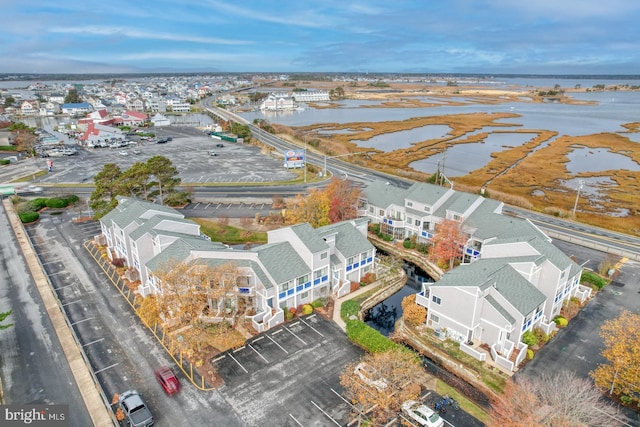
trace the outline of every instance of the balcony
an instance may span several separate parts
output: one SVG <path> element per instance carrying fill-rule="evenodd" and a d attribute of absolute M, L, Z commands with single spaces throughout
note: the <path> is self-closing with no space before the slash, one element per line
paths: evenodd
<path fill-rule="evenodd" d="M 393 218 L 389 218 L 385 217 L 384 219 L 383 217 L 383 224 L 396 228 L 404 228 L 405 226 L 405 221 L 403 220 Z"/>

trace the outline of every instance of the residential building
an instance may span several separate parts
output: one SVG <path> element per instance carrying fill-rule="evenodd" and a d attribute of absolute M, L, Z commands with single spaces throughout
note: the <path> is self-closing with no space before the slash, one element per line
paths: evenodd
<path fill-rule="evenodd" d="M 91 104 L 86 102 L 82 103 L 66 103 L 62 105 L 62 114 L 73 115 L 85 114 L 94 110 Z"/>
<path fill-rule="evenodd" d="M 24 100 L 21 104 L 21 112 L 20 110 L 21 115 L 30 116 L 38 115 L 40 110 L 40 106 L 38 102 L 39 101 L 31 100 Z"/>
<path fill-rule="evenodd" d="M 428 243 L 438 231 L 437 225 L 446 219 L 458 222 L 466 238 L 461 246 L 462 264 L 443 275 L 437 282 L 426 284 L 416 298 L 417 303 L 426 307 L 428 312 L 427 326 L 435 330 L 438 335 L 459 341 L 462 350 L 481 360 L 487 356 L 476 348 L 481 344 L 486 344 L 494 361 L 507 369 L 513 370 L 524 359 L 527 347 L 521 340 L 524 333 L 538 327 L 548 334 L 556 327 L 552 319 L 560 313 L 562 305 L 574 296 L 582 301 L 590 296 L 590 289 L 580 285 L 581 268 L 551 243 L 551 239 L 528 220 L 502 215 L 503 203 L 480 196 L 430 184 L 417 183 L 404 190 L 382 182 L 374 182 L 366 188 L 359 209 L 359 214 L 381 225 L 381 230 L 399 240 L 415 236 L 418 242 Z"/>
<path fill-rule="evenodd" d="M 359 282 L 364 275 L 375 270 L 375 248 L 366 238 L 367 219 L 347 221 L 315 229 L 306 223 L 269 231 L 267 244 L 244 250 L 233 249 L 219 243 L 213 243 L 200 234 L 199 225 L 186 219 L 177 210 L 132 198 L 118 197 L 118 205 L 100 220 L 103 238 L 108 250 L 109 259 L 121 258 L 128 267 L 127 272 L 132 280 L 140 280 L 139 293 L 143 296 L 162 292 L 163 284 L 156 273 L 176 262 L 185 263 L 191 266 L 206 265 L 215 267 L 231 263 L 236 266 L 242 277 L 237 280 L 236 293 L 256 311 L 251 320 L 257 331 L 264 331 L 284 321 L 284 311 L 329 295 L 341 296 L 350 292 L 351 282 Z"/>
<path fill-rule="evenodd" d="M 284 110 L 292 110 L 295 108 L 295 104 L 294 99 L 288 96 L 288 94 L 270 94 L 262 103 L 260 107 L 261 110 L 271 111 Z"/>

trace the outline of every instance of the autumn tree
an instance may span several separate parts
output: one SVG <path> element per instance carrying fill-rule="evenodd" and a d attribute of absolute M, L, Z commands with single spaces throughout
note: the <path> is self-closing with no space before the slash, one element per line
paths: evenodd
<path fill-rule="evenodd" d="M 95 218 L 99 219 L 115 207 L 117 203 L 115 196 L 119 194 L 119 180 L 122 172 L 117 164 L 113 163 L 109 163 L 104 165 L 102 170 L 94 177 L 95 188 L 90 197 L 90 206 L 94 213 Z"/>
<path fill-rule="evenodd" d="M 307 197 L 300 194 L 295 197 L 286 211 L 286 221 L 290 223 L 296 223 L 309 222 L 311 226 L 315 228 L 330 224 L 328 214 L 330 209 L 328 196 L 325 191 L 317 189 L 312 189 Z"/>
<path fill-rule="evenodd" d="M 599 388 L 606 391 L 610 394 L 614 394 L 621 397 L 621 400 L 629 402 L 640 402 L 640 344 L 640 313 L 633 313 L 623 309 L 619 317 L 605 321 L 600 333 L 604 343 L 604 348 L 601 354 L 608 360 L 608 364 L 601 364 L 590 374 Z"/>
<path fill-rule="evenodd" d="M 37 142 L 37 137 L 31 132 L 27 130 L 16 130 L 14 133 L 13 142 L 16 147 L 18 151 L 31 152 L 35 143 Z"/>
<path fill-rule="evenodd" d="M 449 263 L 449 268 L 453 268 L 456 259 L 461 259 L 462 255 L 462 249 L 467 240 L 466 234 L 462 230 L 461 222 L 445 219 L 436 226 L 435 234 L 431 240 L 432 244 L 429 250 L 429 259 L 439 263 Z"/>
<path fill-rule="evenodd" d="M 158 189 L 150 193 L 150 196 L 158 195 L 160 204 L 163 204 L 165 195 L 172 191 L 181 181 L 178 175 L 178 171 L 173 165 L 170 159 L 162 156 L 154 156 L 146 161 L 146 168 L 150 176 L 154 177 L 156 180 L 149 183 Z"/>
<path fill-rule="evenodd" d="M 420 361 L 416 354 L 403 348 L 400 348 L 383 353 L 367 354 L 356 363 L 348 365 L 341 375 L 340 381 L 345 390 L 346 395 L 355 406 L 355 415 L 363 417 L 372 421 L 374 425 L 383 425 L 399 411 L 403 401 L 417 399 L 421 391 L 421 385 L 426 379 L 426 374 L 420 365 Z M 357 366 L 366 367 L 359 375 L 356 371 Z M 364 380 L 361 375 L 365 376 Z"/>
<path fill-rule="evenodd" d="M 426 319 L 427 312 L 426 308 L 416 303 L 416 294 L 412 294 L 403 298 L 401 304 L 403 312 L 403 317 L 406 322 L 411 325 L 420 325 L 425 323 Z"/>
<path fill-rule="evenodd" d="M 612 425 L 613 417 L 617 417 L 619 412 L 616 407 L 603 399 L 599 391 L 595 389 L 589 380 L 576 377 L 574 373 L 567 371 L 545 373 L 538 377 L 518 377 L 516 381 L 510 381 L 506 384 L 504 393 L 493 400 L 490 413 L 491 421 L 490 426 L 511 427 L 526 427 L 535 426 L 548 427 L 597 426 Z"/>
<path fill-rule="evenodd" d="M 357 204 L 361 193 L 359 188 L 353 184 L 353 182 L 345 179 L 341 179 L 334 176 L 324 191 L 326 192 L 329 200 L 329 210 L 328 214 L 330 222 L 334 223 L 349 219 L 353 219 L 357 217 Z"/>

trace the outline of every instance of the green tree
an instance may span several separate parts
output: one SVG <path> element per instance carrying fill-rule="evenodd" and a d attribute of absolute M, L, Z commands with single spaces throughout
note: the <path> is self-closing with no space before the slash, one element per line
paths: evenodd
<path fill-rule="evenodd" d="M 155 181 L 148 183 L 153 186 L 158 188 L 148 195 L 152 197 L 157 194 L 159 197 L 160 204 L 163 204 L 164 197 L 173 190 L 181 181 L 178 175 L 178 171 L 173 165 L 170 159 L 162 156 L 154 156 L 147 160 L 146 165 L 149 175 L 154 177 Z"/>
<path fill-rule="evenodd" d="M 93 209 L 95 218 L 99 219 L 116 206 L 117 202 L 115 196 L 119 194 L 119 181 L 122 173 L 118 165 L 114 163 L 109 163 L 104 165 L 103 169 L 94 177 L 95 188 L 90 197 L 90 207 Z"/>
<path fill-rule="evenodd" d="M 64 102 L 65 103 L 78 103 L 82 102 L 82 101 L 77 91 L 77 89 L 70 89 L 65 97 Z"/>
<path fill-rule="evenodd" d="M 6 325 L 2 324 L 8 316 L 12 314 L 12 313 L 11 309 L 10 311 L 0 313 L 0 330 L 3 330 L 8 328 L 14 325 L 13 323 L 7 324 Z"/>
<path fill-rule="evenodd" d="M 9 107 L 15 103 L 15 98 L 14 98 L 10 96 L 6 98 L 5 97 L 4 103 L 4 107 Z"/>
<path fill-rule="evenodd" d="M 145 199 L 149 199 L 149 183 L 150 173 L 147 164 L 143 162 L 137 162 L 121 174 L 118 179 L 118 189 L 130 195 Z"/>
<path fill-rule="evenodd" d="M 250 140 L 251 135 L 250 127 L 246 125 L 242 125 L 238 123 L 233 123 L 231 127 L 231 132 L 238 136 L 238 137 L 242 138 L 246 141 Z"/>

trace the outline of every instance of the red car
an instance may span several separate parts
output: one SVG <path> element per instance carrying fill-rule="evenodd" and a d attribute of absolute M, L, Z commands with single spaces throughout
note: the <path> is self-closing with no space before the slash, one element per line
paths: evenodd
<path fill-rule="evenodd" d="M 154 371 L 156 378 L 160 384 L 167 395 L 172 395 L 177 393 L 180 389 L 180 383 L 177 377 L 173 371 L 168 366 L 164 366 L 159 368 Z"/>

